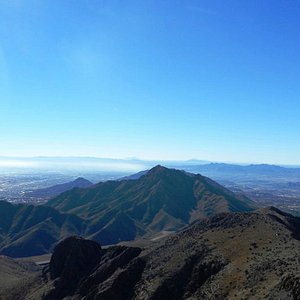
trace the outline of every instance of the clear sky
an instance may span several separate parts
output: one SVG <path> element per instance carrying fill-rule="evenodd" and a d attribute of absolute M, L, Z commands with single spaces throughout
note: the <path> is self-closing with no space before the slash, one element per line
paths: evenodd
<path fill-rule="evenodd" d="M 300 1 L 292 0 L 209 0 L 205 1 L 195 0 L 120 1 L 110 0 L 0 0 L 0 155 L 19 156 L 49 155 L 115 157 L 137 157 L 147 159 L 185 159 L 196 158 L 216 161 L 259 162 L 300 164 Z"/>

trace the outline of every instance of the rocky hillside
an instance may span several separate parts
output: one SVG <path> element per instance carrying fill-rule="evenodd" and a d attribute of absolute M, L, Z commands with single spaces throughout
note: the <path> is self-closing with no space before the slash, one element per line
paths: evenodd
<path fill-rule="evenodd" d="M 268 208 L 253 212 L 245 213 L 223 213 L 204 221 L 198 221 L 181 231 L 157 242 L 153 242 L 144 248 L 117 246 L 102 250 L 96 242 L 87 241 L 74 237 L 69 239 L 56 247 L 48 271 L 46 271 L 44 285 L 40 286 L 44 294 L 44 299 L 61 299 L 67 295 L 72 299 L 139 299 L 266 299 L 300 299 L 300 261 L 298 257 L 300 246 L 299 236 L 300 230 L 300 219 L 287 214 L 273 208 Z"/>

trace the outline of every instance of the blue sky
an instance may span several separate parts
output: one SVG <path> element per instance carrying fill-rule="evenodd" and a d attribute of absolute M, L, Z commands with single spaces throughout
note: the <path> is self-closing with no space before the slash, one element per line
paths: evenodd
<path fill-rule="evenodd" d="M 194 158 L 218 161 L 245 162 L 263 162 L 287 164 L 299 164 L 300 97 L 300 5 L 299 1 L 278 0 L 192 1 L 158 1 L 26 0 L 0 0 L 0 155 L 13 156 L 61 155 L 65 156 L 136 157 L 147 159 L 187 159 Z"/>

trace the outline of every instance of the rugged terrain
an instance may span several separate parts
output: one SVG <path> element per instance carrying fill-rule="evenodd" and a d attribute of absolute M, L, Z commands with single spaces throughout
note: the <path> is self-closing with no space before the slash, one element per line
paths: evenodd
<path fill-rule="evenodd" d="M 256 207 L 255 203 L 243 196 L 235 194 L 206 177 L 187 173 L 178 170 L 157 166 L 140 178 L 136 180 L 109 181 L 97 184 L 87 188 L 76 188 L 66 192 L 52 199 L 45 205 L 34 206 L 21 204 L 13 205 L 4 201 L 0 202 L 0 253 L 14 257 L 38 255 L 50 252 L 58 241 L 68 236 L 76 234 L 99 242 L 103 245 L 116 244 L 123 241 L 131 241 L 141 238 L 150 239 L 179 230 L 198 219 L 209 217 L 221 212 L 228 212 L 251 211 Z"/>
<path fill-rule="evenodd" d="M 253 212 L 243 213 L 225 213 L 219 214 L 207 220 L 197 221 L 182 231 L 155 242 L 151 242 L 143 248 L 122 246 L 115 246 L 103 249 L 95 242 L 72 237 L 57 246 L 54 251 L 49 267 L 41 277 L 44 283 L 37 288 L 36 283 L 32 282 L 31 290 L 35 286 L 35 296 L 44 294 L 44 299 L 61 299 L 67 295 L 72 299 L 135 299 L 300 299 L 300 261 L 299 257 L 300 245 L 299 237 L 300 231 L 300 219 L 282 212 L 274 208 L 265 208 Z M 37 299 L 29 292 L 25 299 Z"/>

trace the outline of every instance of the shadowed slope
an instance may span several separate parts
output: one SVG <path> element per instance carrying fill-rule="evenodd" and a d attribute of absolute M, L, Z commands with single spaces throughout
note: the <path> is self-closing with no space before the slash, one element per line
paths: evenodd
<path fill-rule="evenodd" d="M 73 234 L 82 234 L 85 229 L 85 224 L 83 220 L 74 215 L 61 213 L 53 208 L 44 206 L 22 205 L 23 204 L 14 205 L 4 201 L 0 201 L 0 228 L 1 232 L 0 241 L 0 248 L 1 254 L 7 255 L 13 257 L 31 256 L 38 255 L 49 252 L 55 243 L 61 239 Z"/>
<path fill-rule="evenodd" d="M 75 188 L 85 188 L 90 186 L 93 185 L 92 182 L 80 177 L 75 180 L 70 182 L 55 185 L 50 187 L 39 189 L 34 190 L 29 192 L 26 192 L 24 195 L 25 198 L 30 198 L 49 199 L 55 197 L 64 192 L 71 190 Z"/>

